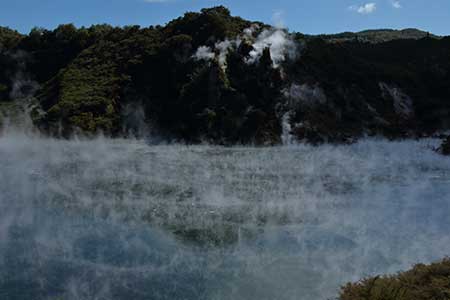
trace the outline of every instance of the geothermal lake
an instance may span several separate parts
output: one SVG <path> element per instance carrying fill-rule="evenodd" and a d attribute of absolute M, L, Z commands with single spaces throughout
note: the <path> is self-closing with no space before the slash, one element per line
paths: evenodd
<path fill-rule="evenodd" d="M 0 138 L 0 299 L 48 300 L 173 299 L 323 300 L 337 298 L 340 285 L 371 275 L 391 273 L 407 269 L 416 263 L 438 260 L 450 254 L 450 160 L 435 153 L 436 140 L 390 142 L 382 140 L 365 140 L 349 146 L 290 146 L 266 148 L 165 145 L 153 146 L 138 140 L 56 140 L 8 133 Z"/>

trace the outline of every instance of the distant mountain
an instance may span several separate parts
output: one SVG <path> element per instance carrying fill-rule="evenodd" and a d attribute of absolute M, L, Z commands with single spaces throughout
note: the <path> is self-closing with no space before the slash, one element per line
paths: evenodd
<path fill-rule="evenodd" d="M 300 140 L 316 143 L 329 142 L 350 142 L 363 136 L 380 135 L 391 138 L 412 137 L 436 134 L 450 128 L 450 37 L 439 37 L 414 29 L 398 30 L 375 30 L 334 35 L 309 36 L 232 16 L 227 8 L 221 6 L 187 13 L 163 26 L 143 28 L 137 26 L 115 27 L 105 25 L 77 28 L 71 24 L 61 25 L 54 30 L 35 28 L 27 36 L 3 27 L 0 31 L 0 98 L 5 102 L 14 102 L 29 97 L 34 104 L 31 113 L 35 126 L 47 134 L 65 137 L 77 132 L 88 135 L 100 132 L 113 136 L 152 134 L 171 140 L 190 143 L 206 142 L 222 144 L 250 143 L 269 144 Z"/>
<path fill-rule="evenodd" d="M 387 29 L 369 30 L 361 31 L 356 33 L 350 32 L 346 32 L 335 34 L 329 34 L 319 35 L 319 37 L 332 42 L 340 42 L 357 40 L 361 42 L 381 43 L 393 40 L 404 39 L 416 39 L 416 40 L 429 37 L 430 38 L 440 39 L 442 37 L 431 34 L 427 32 L 412 28 L 400 30 Z"/>

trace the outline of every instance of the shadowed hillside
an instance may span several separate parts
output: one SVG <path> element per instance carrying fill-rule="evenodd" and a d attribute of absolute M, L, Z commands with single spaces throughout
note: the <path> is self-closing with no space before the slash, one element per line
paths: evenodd
<path fill-rule="evenodd" d="M 190 12 L 164 26 L 142 28 L 138 26 L 114 27 L 107 25 L 77 28 L 69 24 L 50 30 L 35 28 L 26 36 L 6 28 L 0 29 L 0 99 L 9 102 L 31 97 L 34 101 L 32 112 L 33 122 L 41 131 L 58 136 L 69 136 L 74 133 L 93 134 L 100 132 L 114 136 L 152 134 L 171 140 L 196 143 L 204 141 L 221 144 L 276 144 L 288 141 L 303 140 L 314 143 L 331 142 L 350 142 L 362 136 L 380 135 L 392 138 L 432 135 L 450 129 L 450 37 L 439 38 L 418 30 L 375 30 L 334 35 L 308 36 L 231 16 L 229 10 L 223 7 L 215 7 L 196 12 Z"/>

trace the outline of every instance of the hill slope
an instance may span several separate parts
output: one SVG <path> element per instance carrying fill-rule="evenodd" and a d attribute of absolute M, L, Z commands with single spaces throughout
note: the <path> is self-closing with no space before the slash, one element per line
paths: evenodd
<path fill-rule="evenodd" d="M 450 37 L 439 38 L 417 30 L 381 30 L 312 37 L 232 16 L 225 7 L 214 7 L 197 12 L 190 12 L 166 25 L 146 28 L 131 26 L 120 28 L 107 25 L 98 25 L 87 28 L 76 28 L 72 25 L 62 25 L 51 31 L 37 28 L 24 36 L 8 29 L 0 29 L 0 99 L 10 101 L 33 96 L 39 104 L 32 114 L 36 126 L 48 134 L 68 136 L 76 132 L 90 135 L 100 132 L 110 135 L 151 134 L 189 143 L 205 141 L 223 144 L 247 143 L 272 144 L 295 140 L 304 140 L 315 143 L 326 142 L 348 142 L 365 135 L 383 135 L 391 138 L 428 135 L 450 129 Z"/>

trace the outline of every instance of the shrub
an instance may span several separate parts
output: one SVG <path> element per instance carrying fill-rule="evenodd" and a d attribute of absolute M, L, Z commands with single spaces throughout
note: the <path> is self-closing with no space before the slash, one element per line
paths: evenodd
<path fill-rule="evenodd" d="M 339 300 L 446 300 L 450 299 L 450 259 L 447 258 L 440 262 L 434 263 L 429 265 L 419 264 L 415 266 L 411 270 L 391 276 L 377 276 L 372 278 L 368 278 L 356 283 L 350 283 L 343 287 L 340 295 Z"/>

